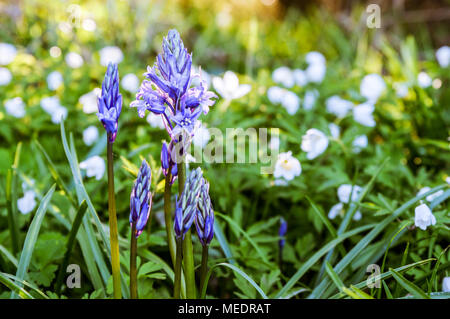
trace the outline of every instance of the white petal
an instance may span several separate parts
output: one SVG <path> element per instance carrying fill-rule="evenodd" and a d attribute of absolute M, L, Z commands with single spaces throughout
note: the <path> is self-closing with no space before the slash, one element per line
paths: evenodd
<path fill-rule="evenodd" d="M 237 76 L 234 72 L 230 71 L 226 71 L 223 78 L 224 80 L 225 87 L 228 92 L 233 92 L 238 89 L 239 85 L 239 80 Z"/>
<path fill-rule="evenodd" d="M 249 84 L 241 84 L 243 85 L 239 85 L 238 89 L 236 90 L 234 96 L 232 97 L 236 99 L 244 96 L 251 91 L 251 85 Z"/>

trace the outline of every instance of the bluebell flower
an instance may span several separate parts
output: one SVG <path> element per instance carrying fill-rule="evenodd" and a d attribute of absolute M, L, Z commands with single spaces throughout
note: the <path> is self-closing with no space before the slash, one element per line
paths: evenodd
<path fill-rule="evenodd" d="M 285 219 L 281 217 L 280 221 L 280 225 L 278 234 L 281 238 L 279 241 L 279 246 L 281 250 L 285 245 L 285 236 L 287 232 L 287 223 Z"/>
<path fill-rule="evenodd" d="M 174 228 L 175 234 L 177 238 L 183 238 L 186 233 L 191 227 L 196 215 L 198 207 L 198 203 L 200 196 L 201 187 L 203 182 L 202 171 L 199 167 L 198 169 L 192 171 L 187 178 L 185 184 L 184 189 L 179 199 L 177 196 L 176 201 L 175 215 Z"/>
<path fill-rule="evenodd" d="M 136 100 L 131 103 L 131 107 L 136 107 L 140 118 L 144 116 L 147 110 L 163 117 L 164 124 L 171 138 L 179 142 L 175 136 L 179 135 L 181 131 L 193 135 L 193 129 L 195 122 L 202 112 L 207 115 L 210 107 L 216 102 L 213 99 L 218 97 L 214 93 L 207 90 L 207 85 L 197 73 L 191 76 L 192 62 L 192 57 L 184 46 L 179 34 L 176 30 L 170 30 L 162 45 L 162 52 L 158 55 L 157 60 L 153 67 L 147 67 L 147 71 L 144 75 L 146 78 L 143 82 L 136 96 Z M 190 140 L 185 138 L 183 142 L 183 148 L 187 150 Z M 200 77 L 200 81 L 197 82 L 191 87 L 193 77 Z"/>
<path fill-rule="evenodd" d="M 204 179 L 201 187 L 197 213 L 195 217 L 195 223 L 198 237 L 202 245 L 205 246 L 209 244 L 213 238 L 214 234 L 214 212 L 213 208 L 209 194 L 209 183 Z"/>
<path fill-rule="evenodd" d="M 209 108 L 215 103 L 215 100 L 211 100 L 214 98 L 218 98 L 216 94 L 212 92 L 207 90 L 205 82 L 201 80 L 199 86 L 189 89 L 185 103 L 186 107 L 191 108 L 195 108 L 200 107 L 205 115 L 209 112 Z"/>
<path fill-rule="evenodd" d="M 165 176 L 169 173 L 169 169 L 171 166 L 171 179 L 170 184 L 172 185 L 174 182 L 177 176 L 178 171 L 177 166 L 175 162 L 172 157 L 173 141 L 171 141 L 168 147 L 165 141 L 164 141 L 162 146 L 161 155 L 161 160 L 162 170 Z"/>
<path fill-rule="evenodd" d="M 130 216 L 129 218 L 130 224 L 136 224 L 136 238 L 141 234 L 148 220 L 150 214 L 152 203 L 152 195 L 150 190 L 151 182 L 151 170 L 146 161 L 143 160 L 140 168 L 138 174 L 137 179 L 134 184 L 131 194 L 130 199 Z"/>
<path fill-rule="evenodd" d="M 189 136 L 193 136 L 194 129 L 196 121 L 201 114 L 202 108 L 186 108 L 184 98 L 181 103 L 182 105 L 180 110 L 175 114 L 169 117 L 176 125 L 172 132 L 172 138 L 177 139 L 178 135 L 183 131 L 187 132 Z"/>
<path fill-rule="evenodd" d="M 136 94 L 137 100 L 133 101 L 130 105 L 132 107 L 136 107 L 138 111 L 138 114 L 142 119 L 145 115 L 145 111 L 148 110 L 156 114 L 160 114 L 164 113 L 166 106 L 165 107 L 166 100 L 159 92 L 152 87 L 152 83 L 148 80 L 144 80 L 140 88 L 138 93 Z"/>
<path fill-rule="evenodd" d="M 97 116 L 102 123 L 108 134 L 109 142 L 114 142 L 116 137 L 118 126 L 118 120 L 120 116 L 122 107 L 122 96 L 119 92 L 119 77 L 117 64 L 109 63 L 102 86 L 101 96 L 97 99 L 98 111 Z"/>

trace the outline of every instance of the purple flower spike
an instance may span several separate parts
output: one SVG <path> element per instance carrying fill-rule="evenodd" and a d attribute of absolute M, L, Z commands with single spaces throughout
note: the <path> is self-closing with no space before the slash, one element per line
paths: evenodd
<path fill-rule="evenodd" d="M 117 64 L 109 63 L 102 86 L 102 90 L 101 95 L 98 99 L 98 111 L 97 116 L 102 123 L 108 134 L 109 138 L 109 142 L 113 143 L 116 137 L 118 128 L 118 120 L 120 116 L 122 107 L 122 96 L 119 92 L 119 77 Z"/>
<path fill-rule="evenodd" d="M 287 232 L 287 223 L 285 219 L 281 217 L 280 222 L 280 226 L 278 234 L 281 238 L 279 241 L 279 246 L 281 250 L 285 245 L 285 236 Z"/>
<path fill-rule="evenodd" d="M 202 184 L 203 184 L 203 174 L 200 168 L 196 168 L 198 169 L 192 171 L 187 179 L 185 184 L 184 189 L 180 197 L 176 199 L 175 219 L 174 224 L 174 230 L 177 238 L 184 238 L 185 234 L 189 230 L 193 223 L 197 212 L 197 208 L 200 196 Z"/>
<path fill-rule="evenodd" d="M 193 74 L 191 77 L 192 57 L 184 46 L 179 33 L 175 30 L 170 30 L 163 41 L 162 47 L 162 51 L 158 56 L 156 61 L 153 67 L 147 67 L 147 71 L 144 75 L 146 78 L 142 83 L 138 93 L 136 95 L 136 100 L 129 105 L 136 108 L 140 117 L 144 117 L 146 110 L 162 116 L 167 131 L 172 140 L 177 143 L 182 139 L 184 144 L 181 146 L 185 151 L 189 147 L 194 131 L 195 124 L 201 113 L 207 114 L 210 107 L 216 102 L 213 99 L 218 97 L 214 93 L 207 90 L 207 86 L 199 74 Z M 200 77 L 200 81 L 194 85 L 191 78 Z"/>
<path fill-rule="evenodd" d="M 200 198 L 198 204 L 198 208 L 195 220 L 195 223 L 198 237 L 200 241 L 203 246 L 209 245 L 214 235 L 214 211 L 211 202 L 209 194 L 209 183 L 203 179 L 203 181 L 200 194 Z"/>
<path fill-rule="evenodd" d="M 129 220 L 131 224 L 135 223 L 136 227 L 136 238 L 141 234 L 148 220 L 150 213 L 152 205 L 152 197 L 150 189 L 151 181 L 151 170 L 146 161 L 144 159 L 139 170 L 138 175 L 131 193 L 130 200 L 130 216 Z"/>
<path fill-rule="evenodd" d="M 177 164 L 173 161 L 172 157 L 173 141 L 171 141 L 168 148 L 166 142 L 163 142 L 161 153 L 161 159 L 162 169 L 165 177 L 167 175 L 169 171 L 169 167 L 171 167 L 171 177 L 170 184 L 171 186 L 174 182 L 177 176 L 178 171 L 177 166 Z"/>

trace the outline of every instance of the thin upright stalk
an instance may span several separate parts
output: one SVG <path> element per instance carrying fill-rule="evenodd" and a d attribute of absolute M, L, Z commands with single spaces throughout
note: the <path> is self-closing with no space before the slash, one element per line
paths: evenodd
<path fill-rule="evenodd" d="M 182 251 L 183 241 L 181 237 L 176 239 L 176 259 L 175 268 L 174 289 L 174 298 L 179 300 L 180 296 L 181 280 L 181 275 L 182 255 Z"/>
<path fill-rule="evenodd" d="M 209 245 L 203 245 L 202 252 L 202 258 L 200 276 L 200 291 L 203 291 L 206 277 L 207 272 L 207 268 L 208 254 Z"/>
<path fill-rule="evenodd" d="M 192 231 L 188 230 L 185 235 L 183 242 L 183 251 L 184 267 L 184 271 L 186 283 L 186 297 L 189 299 L 195 299 L 196 297 L 195 275 L 194 266 L 194 262 L 193 249 L 191 237 L 191 232 Z M 179 197 L 182 194 L 184 187 L 186 175 L 185 168 L 185 164 L 183 159 L 178 165 L 179 193 Z"/>
<path fill-rule="evenodd" d="M 136 227 L 136 223 L 134 222 L 132 223 L 131 234 L 130 255 L 130 293 L 131 299 L 138 299 L 137 277 L 136 260 L 137 262 L 137 248 Z"/>
<path fill-rule="evenodd" d="M 6 183 L 6 199 L 8 211 L 8 224 L 9 228 L 13 254 L 17 254 L 19 251 L 19 242 L 18 244 L 19 233 L 17 224 L 16 219 L 16 208 L 17 202 L 15 198 L 15 174 L 12 169 L 8 169 Z"/>
<path fill-rule="evenodd" d="M 120 272 L 120 260 L 119 253 L 118 232 L 116 210 L 115 197 L 114 178 L 113 155 L 113 144 L 109 140 L 109 133 L 108 136 L 107 150 L 108 178 L 108 205 L 109 217 L 110 235 L 111 257 L 111 262 L 112 268 L 114 299 L 121 299 L 122 295 L 121 291 Z"/>
<path fill-rule="evenodd" d="M 279 268 L 282 273 L 283 263 L 283 259 L 282 256 L 283 258 L 282 254 L 283 256 L 282 252 L 283 250 L 280 246 L 278 252 L 278 256 Z"/>
<path fill-rule="evenodd" d="M 173 225 L 172 221 L 171 206 L 171 189 L 172 185 L 170 184 L 171 176 L 171 166 L 169 166 L 168 173 L 165 179 L 164 202 L 164 213 L 166 230 L 169 249 L 173 266 L 175 267 L 176 259 L 176 246 Z"/>

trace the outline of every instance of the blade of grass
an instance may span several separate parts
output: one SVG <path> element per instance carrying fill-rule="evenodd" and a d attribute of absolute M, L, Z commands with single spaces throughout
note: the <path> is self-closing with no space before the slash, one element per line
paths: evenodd
<path fill-rule="evenodd" d="M 206 294 L 206 290 L 208 285 L 209 279 L 214 269 L 219 267 L 220 266 L 226 267 L 231 269 L 237 273 L 250 283 L 264 299 L 268 299 L 267 295 L 264 292 L 256 283 L 253 279 L 248 276 L 247 274 L 237 267 L 231 264 L 227 263 L 218 263 L 220 264 L 216 264 L 210 268 L 206 276 L 205 281 L 202 292 L 201 293 L 201 299 L 204 299 Z"/>
<path fill-rule="evenodd" d="M 450 245 L 448 245 L 439 255 L 439 256 L 433 270 L 431 278 L 431 284 L 428 292 L 431 293 L 432 291 L 433 282 L 435 291 L 437 291 L 437 272 L 441 263 L 441 257 L 445 255 L 446 251 L 450 248 Z"/>
<path fill-rule="evenodd" d="M 376 179 L 382 170 L 389 160 L 389 157 L 382 162 L 375 173 L 371 178 L 366 186 L 362 191 L 355 203 L 351 202 L 351 195 L 349 201 L 350 201 L 350 205 L 338 229 L 337 234 L 338 236 L 346 231 L 359 205 L 363 200 L 367 194 L 371 189 Z M 317 281 L 321 279 L 325 266 L 326 262 L 332 260 L 334 252 L 334 249 L 329 251 L 322 264 Z M 351 194 L 353 194 L 353 185 L 352 187 Z"/>
<path fill-rule="evenodd" d="M 96 291 L 97 290 L 104 290 L 105 286 L 101 278 L 96 265 L 87 237 L 86 233 L 82 225 L 77 235 L 77 239 L 80 245 L 83 258 L 86 264 L 86 268 L 90 279 Z M 53 206 L 50 204 L 48 208 L 49 212 L 70 232 L 72 226 L 71 222 L 62 215 L 58 208 Z M 28 177 L 23 174 L 21 174 L 22 179 L 34 190 L 38 199 L 42 200 L 43 197 L 36 185 L 31 185 Z M 69 212 L 70 213 L 72 209 L 70 209 Z"/>
<path fill-rule="evenodd" d="M 338 274 L 344 270 L 351 262 L 355 258 L 360 254 L 365 247 L 383 231 L 385 227 L 386 227 L 395 220 L 408 209 L 420 200 L 433 193 L 448 186 L 444 184 L 445 185 L 438 186 L 423 194 L 419 196 L 414 197 L 405 203 L 399 208 L 395 210 L 393 214 L 387 217 L 376 225 L 363 239 L 361 239 L 355 247 L 333 268 Z M 330 278 L 324 278 L 318 286 L 316 286 L 311 294 L 308 298 L 320 298 L 327 287 L 330 283 Z"/>
<path fill-rule="evenodd" d="M 55 166 L 48 154 L 40 143 L 36 140 L 34 140 L 35 145 L 36 145 L 44 157 L 45 160 L 50 173 L 58 186 L 63 191 L 74 207 L 78 206 L 75 201 L 63 180 L 62 179 Z"/>
<path fill-rule="evenodd" d="M 230 218 L 227 216 L 217 212 L 215 212 L 215 216 L 221 217 L 223 219 L 228 222 L 229 225 L 234 228 L 246 238 L 248 242 L 252 245 L 258 254 L 261 258 L 263 262 L 267 264 L 269 263 L 266 256 L 264 254 L 260 249 L 259 247 L 247 233 L 236 223 Z"/>
<path fill-rule="evenodd" d="M 324 224 L 329 231 L 333 238 L 335 238 L 338 236 L 336 230 L 331 223 L 329 218 L 327 218 L 321 210 L 316 206 L 314 202 L 310 197 L 306 195 L 305 197 L 306 197 L 310 204 L 313 209 L 313 211 L 320 219 Z M 339 252 L 343 255 L 346 253 L 344 248 L 340 245 L 338 245 Z"/>
<path fill-rule="evenodd" d="M 343 294 L 344 293 L 353 299 L 364 299 L 358 295 L 350 289 L 346 287 L 343 287 L 342 290 Z"/>
<path fill-rule="evenodd" d="M 16 218 L 17 214 L 17 172 L 19 165 L 22 146 L 21 141 L 17 145 L 15 154 L 13 164 L 7 173 L 6 192 L 6 199 L 8 210 L 8 221 L 11 239 L 12 245 L 12 250 L 14 255 L 18 254 L 20 245 L 19 240 L 19 230 L 17 224 Z"/>
<path fill-rule="evenodd" d="M 351 291 L 352 290 L 360 297 L 363 299 L 375 299 L 372 296 L 364 292 L 356 287 L 352 285 L 350 287 Z"/>
<path fill-rule="evenodd" d="M 428 296 L 432 299 L 450 299 L 450 292 L 433 292 Z M 413 296 L 403 296 L 405 297 L 397 298 L 398 299 L 411 299 L 416 298 Z"/>
<path fill-rule="evenodd" d="M 4 246 L 0 245 L 0 253 L 1 251 L 16 268 L 17 268 L 18 264 L 17 260 Z"/>
<path fill-rule="evenodd" d="M 104 230 L 101 223 L 96 211 L 93 206 L 89 196 L 83 184 L 77 158 L 78 158 L 72 133 L 70 133 L 70 149 L 72 156 L 80 182 L 79 187 L 80 192 L 82 196 L 78 201 L 86 200 L 86 201 L 91 212 L 97 229 L 100 233 L 105 235 L 106 239 L 106 247 L 110 247 L 110 243 L 109 239 Z M 97 240 L 95 240 L 95 236 L 94 231 L 91 224 L 88 220 L 87 215 L 83 219 L 84 227 L 88 236 L 89 241 L 93 250 L 94 254 L 104 281 L 106 282 L 110 276 L 110 272 L 106 266 L 103 256 L 101 253 Z M 122 270 L 120 273 L 121 280 L 122 292 L 124 298 L 129 298 L 129 292 L 128 285 L 124 276 L 124 272 Z M 110 248 L 107 251 L 109 260 L 111 260 L 111 252 Z"/>
<path fill-rule="evenodd" d="M 382 284 L 385 292 L 388 299 L 393 299 L 392 293 L 391 293 L 389 288 L 387 284 L 386 285 L 385 281 L 382 281 Z"/>
<path fill-rule="evenodd" d="M 22 299 L 34 299 L 34 297 L 30 294 L 22 287 L 18 285 L 12 280 L 8 278 L 2 273 L 0 271 L 0 282 L 2 283 L 12 291 L 13 292 L 11 293 L 16 295 Z"/>
<path fill-rule="evenodd" d="M 409 281 L 402 275 L 394 270 L 394 269 L 390 268 L 389 270 L 391 271 L 394 278 L 400 285 L 410 293 L 417 298 L 422 299 L 430 299 L 430 297 L 423 291 L 417 286 L 413 283 Z"/>
<path fill-rule="evenodd" d="M 335 272 L 333 269 L 333 268 L 329 262 L 327 260 L 326 265 L 326 271 L 329 276 L 332 280 L 336 286 L 340 291 L 343 291 L 343 288 L 345 288 L 345 286 L 341 279 L 339 277 Z"/>
<path fill-rule="evenodd" d="M 369 225 L 362 226 L 341 235 L 337 238 L 332 240 L 324 246 L 305 262 L 289 280 L 284 286 L 277 294 L 275 298 L 282 298 L 283 295 L 287 293 L 310 268 L 316 264 L 318 260 L 339 243 L 350 237 L 374 227 L 377 224 L 371 224 Z"/>
<path fill-rule="evenodd" d="M 336 229 L 334 228 L 329 219 L 324 215 L 322 211 L 320 211 L 313 201 L 309 196 L 305 195 L 306 198 L 309 202 L 313 210 L 326 227 L 332 236 L 335 238 L 338 236 L 337 233 Z"/>
<path fill-rule="evenodd" d="M 0 273 L 0 275 L 2 275 L 12 280 L 21 284 L 24 286 L 28 287 L 32 289 L 32 291 L 36 292 L 40 299 L 48 299 L 50 298 L 41 291 L 35 285 L 23 280 L 21 280 L 15 276 L 7 273 Z"/>
<path fill-rule="evenodd" d="M 42 222 L 47 210 L 47 207 L 51 199 L 55 189 L 56 185 L 55 183 L 47 193 L 44 197 L 39 206 L 33 219 L 29 229 L 27 233 L 21 256 L 19 260 L 18 268 L 16 273 L 16 277 L 21 280 L 23 280 L 27 272 L 28 268 L 39 232 Z M 18 295 L 15 293 L 11 293 L 11 299 L 17 299 Z"/>
<path fill-rule="evenodd" d="M 79 203 L 83 200 L 87 202 L 90 214 L 94 222 L 106 249 L 107 258 L 110 259 L 110 247 L 109 240 L 103 228 L 100 220 L 83 184 L 81 175 L 76 157 L 75 149 L 73 139 L 71 139 L 72 148 L 69 148 L 64 126 L 64 122 L 62 119 L 61 124 L 61 136 L 64 150 L 70 166 Z M 89 232 L 85 229 L 92 250 L 93 250 L 96 261 L 100 260 L 101 253 L 98 249 L 97 241 L 93 236 L 93 232 Z M 99 266 L 104 279 L 107 270 L 105 272 L 104 262 L 100 262 Z M 129 297 L 128 289 L 123 289 L 125 298 Z M 122 286 L 126 288 L 126 282 L 122 273 Z M 86 215 L 83 219 L 87 219 Z M 104 282 L 104 286 L 108 283 Z M 83 220 L 83 224 L 86 225 L 84 222 Z"/>
<path fill-rule="evenodd" d="M 100 220 L 85 189 L 82 181 L 80 172 L 78 164 L 76 158 L 74 158 L 73 153 L 69 147 L 65 131 L 64 124 L 64 119 L 61 122 L 61 134 L 63 145 L 64 150 L 67 158 L 69 162 L 74 180 L 77 195 L 79 203 L 80 204 L 82 200 L 86 200 L 92 217 L 94 220 L 97 227 L 98 231 L 110 257 L 110 247 L 108 238 L 104 231 Z"/>
<path fill-rule="evenodd" d="M 83 201 L 80 206 L 77 212 L 70 231 L 66 246 L 66 252 L 60 266 L 56 281 L 55 288 L 55 293 L 58 294 L 60 293 L 63 277 L 71 256 L 77 234 L 83 218 L 85 213 L 87 209 L 87 205 L 86 201 Z"/>
<path fill-rule="evenodd" d="M 16 186 L 14 174 L 12 169 L 8 169 L 6 183 L 6 199 L 8 215 L 8 225 L 10 234 L 12 250 L 14 255 L 18 254 L 19 249 L 19 245 L 18 240 L 19 236 L 19 232 L 15 216 L 17 216 L 17 208 L 16 204 L 17 202 L 15 193 L 17 195 L 15 184 Z"/>
<path fill-rule="evenodd" d="M 235 264 L 235 260 L 232 255 L 228 242 L 223 232 L 222 228 L 218 222 L 215 218 L 214 225 L 214 233 L 215 237 L 218 241 L 221 247 L 223 252 L 229 263 L 234 264 Z"/>
<path fill-rule="evenodd" d="M 405 272 L 415 267 L 423 265 L 432 261 L 436 259 L 433 258 L 429 258 L 431 259 L 428 259 L 417 262 L 407 265 L 396 268 L 394 269 L 399 273 Z M 378 276 L 377 275 L 374 279 L 378 281 L 379 279 L 382 283 L 386 279 L 392 277 L 392 272 L 388 271 L 384 273 L 383 273 Z M 359 288 L 357 289 L 363 289 L 368 287 L 367 284 L 367 280 L 366 280 L 352 286 Z M 337 293 L 331 297 L 332 299 L 344 297 L 341 293 Z"/>
<path fill-rule="evenodd" d="M 404 223 L 404 224 L 391 239 L 385 251 L 383 259 L 382 264 L 380 271 L 381 273 L 384 272 L 387 256 L 389 250 L 394 240 L 404 229 L 410 225 L 411 225 L 412 221 L 408 221 Z M 380 288 L 378 291 L 378 299 L 380 299 L 382 290 Z"/>

